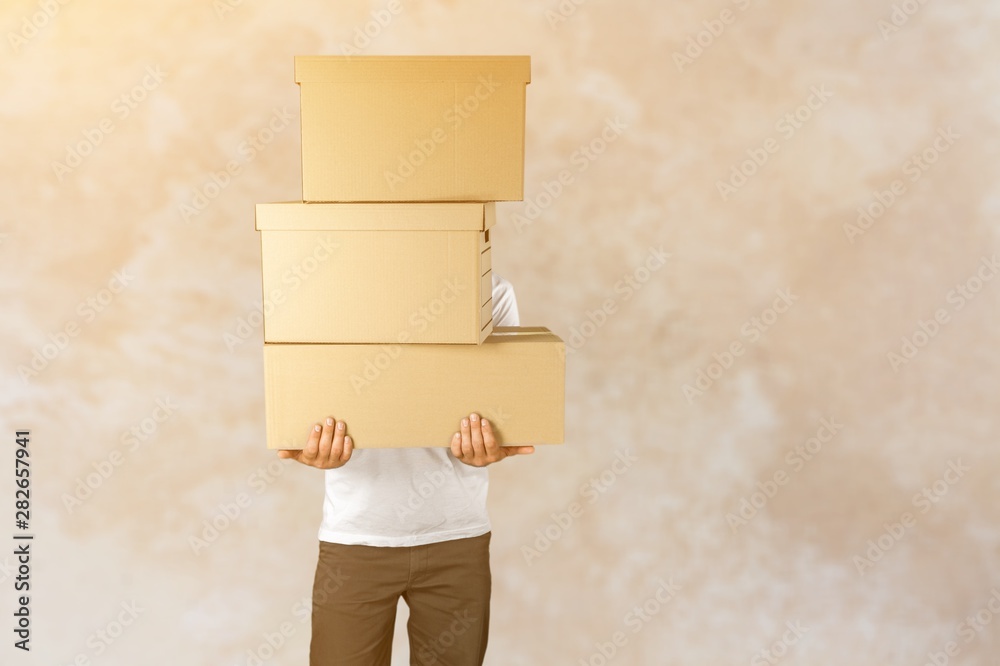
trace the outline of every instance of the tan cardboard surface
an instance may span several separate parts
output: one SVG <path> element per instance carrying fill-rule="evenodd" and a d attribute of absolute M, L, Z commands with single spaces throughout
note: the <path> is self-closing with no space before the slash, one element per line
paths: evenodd
<path fill-rule="evenodd" d="M 344 420 L 357 447 L 448 446 L 461 418 L 474 411 L 491 420 L 506 444 L 540 444 L 564 442 L 564 343 L 545 328 L 536 327 L 500 327 L 481 345 L 416 345 L 264 344 L 266 423 L 268 448 L 303 448 L 312 423 L 328 415 Z"/>
<path fill-rule="evenodd" d="M 491 270 L 483 274 L 480 279 L 480 288 L 479 292 L 480 296 L 480 301 L 484 303 L 491 298 L 492 288 L 492 273 Z M 482 259 L 482 255 L 480 255 L 480 259 Z"/>
<path fill-rule="evenodd" d="M 481 258 L 481 268 L 484 272 L 491 271 L 492 267 L 492 253 L 491 248 L 489 248 L 482 253 Z"/>
<path fill-rule="evenodd" d="M 487 230 L 496 224 L 495 203 L 467 202 L 391 204 L 379 203 L 326 203 L 298 201 L 294 202 L 256 203 L 255 229 L 260 230 L 319 230 L 324 229 L 351 230 Z"/>
<path fill-rule="evenodd" d="M 294 60 L 296 83 L 341 81 L 364 83 L 374 81 L 405 81 L 476 80 L 487 70 L 503 80 L 530 83 L 530 56 L 296 56 Z"/>
<path fill-rule="evenodd" d="M 334 204 L 292 202 L 258 204 L 256 225 L 261 235 L 262 283 L 264 303 L 264 342 L 417 343 L 477 344 L 485 337 L 479 306 L 491 297 L 492 285 L 483 282 L 483 226 L 495 221 L 492 203 L 402 204 Z"/>
<path fill-rule="evenodd" d="M 464 57 L 304 56 L 296 58 L 296 79 L 300 86 L 303 200 L 310 201 L 498 201 L 523 199 L 525 88 L 530 79 L 530 59 L 526 56 Z"/>
<path fill-rule="evenodd" d="M 482 337 L 485 338 L 488 334 L 492 327 L 488 325 L 492 323 L 492 311 L 493 303 L 491 298 L 482 306 L 481 317 Z"/>

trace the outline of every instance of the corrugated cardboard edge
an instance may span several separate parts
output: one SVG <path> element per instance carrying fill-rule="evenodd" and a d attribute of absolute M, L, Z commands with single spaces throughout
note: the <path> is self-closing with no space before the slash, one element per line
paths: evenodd
<path fill-rule="evenodd" d="M 293 202 L 258 203 L 255 207 L 255 229 L 259 231 L 266 230 L 370 230 L 403 231 L 485 231 L 496 224 L 495 202 L 405 203 L 326 203 L 297 201 Z"/>

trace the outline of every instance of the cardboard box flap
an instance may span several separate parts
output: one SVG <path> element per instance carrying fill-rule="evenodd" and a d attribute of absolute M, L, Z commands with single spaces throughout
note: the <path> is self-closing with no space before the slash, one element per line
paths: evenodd
<path fill-rule="evenodd" d="M 530 56 L 294 56 L 295 83 L 312 82 L 430 81 L 475 81 L 482 77 L 493 77 L 502 81 L 530 83 Z"/>
<path fill-rule="evenodd" d="M 485 215 L 483 231 L 487 230 L 494 226 L 496 222 L 495 204 L 491 203 L 490 205 L 486 206 L 484 211 Z"/>
<path fill-rule="evenodd" d="M 538 342 L 555 342 L 561 340 L 547 328 L 539 326 L 535 327 L 521 327 L 495 326 L 489 340 L 495 343 L 501 342 L 505 343 Z"/>
<path fill-rule="evenodd" d="M 277 203 L 260 203 L 256 205 L 255 228 L 259 230 L 344 230 L 443 231 L 484 231 L 494 225 L 496 220 L 494 203 L 415 203 L 409 204 L 387 203 L 327 203 L 281 202 Z"/>

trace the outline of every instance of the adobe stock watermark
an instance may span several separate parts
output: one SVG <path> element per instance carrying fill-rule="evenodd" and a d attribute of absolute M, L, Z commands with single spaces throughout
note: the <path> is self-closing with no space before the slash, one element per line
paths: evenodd
<path fill-rule="evenodd" d="M 764 666 L 768 664 L 773 665 L 779 663 L 801 639 L 809 631 L 809 627 L 803 627 L 800 621 L 785 621 L 786 629 L 782 635 L 771 644 L 754 655 L 750 662 L 751 666 Z"/>
<path fill-rule="evenodd" d="M 834 97 L 834 93 L 827 90 L 825 84 L 812 86 L 809 95 L 804 102 L 792 111 L 785 114 L 775 123 L 774 128 L 781 138 L 781 140 L 769 135 L 759 146 L 746 149 L 747 158 L 731 166 L 730 174 L 727 180 L 716 180 L 716 186 L 722 200 L 726 202 L 743 187 L 769 162 L 771 157 L 779 152 L 782 146 L 782 140 L 787 143 Z"/>
<path fill-rule="evenodd" d="M 403 523 L 420 510 L 433 495 L 446 484 L 449 477 L 453 475 L 453 466 L 449 463 L 445 463 L 438 470 L 423 471 L 415 477 L 405 502 L 399 503 L 394 507 L 394 512 L 398 520 Z M 501 407 L 484 410 L 480 413 L 492 423 L 495 427 L 500 428 L 509 416 Z"/>
<path fill-rule="evenodd" d="M 424 507 L 427 502 L 436 494 L 439 489 L 445 486 L 450 477 L 454 477 L 454 469 L 450 463 L 445 463 L 438 469 L 428 471 L 424 470 L 415 476 L 406 500 L 398 503 L 394 507 L 394 513 L 397 519 L 402 524 Z M 483 417 L 488 419 L 495 428 L 501 428 L 509 417 L 502 407 L 484 409 L 480 413 Z"/>
<path fill-rule="evenodd" d="M 244 0 L 213 0 L 212 7 L 218 20 L 222 21 L 229 15 L 244 5 Z"/>
<path fill-rule="evenodd" d="M 27 364 L 19 364 L 17 370 L 23 384 L 27 385 L 34 378 L 39 377 L 61 353 L 67 349 L 75 338 L 102 313 L 106 311 L 122 292 L 130 286 L 136 276 L 128 274 L 128 267 L 114 271 L 106 286 L 81 301 L 74 310 L 80 319 L 68 319 L 61 329 L 47 335 L 48 341 L 31 350 L 31 361 Z"/>
<path fill-rule="evenodd" d="M 324 264 L 334 255 L 340 244 L 334 241 L 328 235 L 319 239 L 313 247 L 310 253 L 285 271 L 281 277 L 282 287 L 274 288 L 244 316 L 238 317 L 234 329 L 223 333 L 223 340 L 230 354 L 240 345 L 250 339 L 263 324 L 264 318 L 269 316 L 278 308 L 285 304 L 289 295 L 314 276 L 320 268 Z"/>
<path fill-rule="evenodd" d="M 420 664 L 429 665 L 439 664 L 440 660 L 456 642 L 458 638 L 468 632 L 470 628 L 475 627 L 480 618 L 473 616 L 467 608 L 460 611 L 454 611 L 450 614 L 451 620 L 447 627 L 431 640 L 426 641 L 419 637 L 415 640 L 416 656 Z M 441 663 L 455 663 L 449 661 Z"/>
<path fill-rule="evenodd" d="M 330 598 L 341 590 L 350 577 L 343 573 L 339 566 L 334 570 L 321 559 L 316 565 L 321 574 L 313 591 L 313 597 L 303 597 L 295 601 L 288 614 L 301 625 L 310 622 L 313 600 L 319 606 L 325 605 Z M 239 666 L 263 666 L 271 661 L 297 631 L 296 626 L 289 620 L 283 620 L 271 631 L 267 631 L 260 634 L 261 641 L 254 647 L 246 649 L 244 657 L 239 661 Z"/>
<path fill-rule="evenodd" d="M 63 492 L 61 498 L 64 508 L 71 515 L 98 491 L 124 463 L 129 456 L 138 450 L 155 435 L 161 425 L 169 420 L 178 408 L 172 401 L 170 396 L 156 398 L 154 407 L 150 413 L 121 434 L 119 440 L 123 448 L 114 448 L 99 461 L 90 463 L 93 471 L 76 478 L 72 493 Z"/>
<path fill-rule="evenodd" d="M 902 0 L 902 2 L 894 3 L 888 18 L 881 18 L 875 23 L 882 37 L 883 41 L 887 41 L 893 35 L 899 32 L 922 8 L 930 0 Z"/>
<path fill-rule="evenodd" d="M 916 514 L 909 511 L 903 512 L 896 521 L 883 523 L 883 533 L 867 542 L 867 548 L 863 555 L 855 555 L 852 560 L 859 575 L 863 577 L 868 569 L 872 568 L 904 537 L 908 530 L 912 530 L 917 524 L 918 518 L 929 513 L 972 468 L 964 464 L 960 458 L 948 461 L 948 466 L 941 477 L 912 496 L 911 503 L 916 510 Z"/>
<path fill-rule="evenodd" d="M 449 278 L 444 281 L 439 295 L 415 310 L 408 318 L 408 327 L 400 331 L 396 337 L 398 344 L 372 346 L 374 351 L 365 360 L 362 371 L 352 373 L 349 379 L 355 394 L 359 395 L 379 379 L 382 375 L 403 352 L 414 331 L 418 333 L 422 332 L 445 312 L 470 285 L 457 278 Z"/>
<path fill-rule="evenodd" d="M 4 584 L 13 577 L 17 573 L 18 565 L 12 562 L 8 555 L 0 564 L 0 584 Z"/>
<path fill-rule="evenodd" d="M 584 514 L 588 507 L 600 500 L 639 459 L 629 448 L 616 450 L 614 461 L 598 475 L 593 476 L 579 488 L 578 495 L 586 501 L 572 500 L 564 510 L 550 513 L 551 521 L 534 531 L 535 540 L 530 545 L 522 545 L 521 552 L 527 565 L 530 566 L 551 548 L 553 544 L 561 539 Z"/>
<path fill-rule="evenodd" d="M 369 13 L 369 19 L 355 27 L 350 42 L 341 42 L 339 46 L 341 54 L 347 56 L 359 54 L 370 46 L 392 22 L 394 18 L 400 15 L 404 8 L 402 0 L 388 0 L 382 8 L 372 9 Z M 228 16 L 244 4 L 244 0 L 213 0 L 213 9 L 219 21 L 225 20 Z"/>
<path fill-rule="evenodd" d="M 526 198 L 522 213 L 516 212 L 510 215 L 518 234 L 531 225 L 563 195 L 569 187 L 575 184 L 577 176 L 587 171 L 591 165 L 603 156 L 611 145 L 617 141 L 630 126 L 618 116 L 614 118 L 606 118 L 602 129 L 590 140 L 578 146 L 568 158 L 568 162 L 571 167 L 560 170 L 554 177 L 542 181 L 542 191 L 535 196 Z"/>
<path fill-rule="evenodd" d="M 154 91 L 165 81 L 168 75 L 158 65 L 147 67 L 140 82 L 117 97 L 110 105 L 111 116 L 107 116 L 98 121 L 95 126 L 86 128 L 81 131 L 82 139 L 66 144 L 63 161 L 52 161 L 51 166 L 54 174 L 60 184 L 92 155 L 108 136 L 114 132 L 121 122 L 129 118 L 150 95 Z"/>
<path fill-rule="evenodd" d="M 908 192 L 906 181 L 900 177 L 892 181 L 887 188 L 873 192 L 872 199 L 867 203 L 857 208 L 858 215 L 854 223 L 847 222 L 843 224 L 843 230 L 848 241 L 853 244 L 868 231 Z M 949 125 L 947 128 L 939 128 L 931 144 L 920 152 L 909 157 L 901 166 L 902 175 L 911 183 L 916 183 L 937 163 L 942 155 L 948 152 L 960 137 Z"/>
<path fill-rule="evenodd" d="M 702 29 L 687 38 L 685 46 L 682 50 L 673 52 L 672 57 L 678 71 L 682 73 L 699 59 L 724 33 L 728 28 L 736 22 L 742 12 L 744 12 L 753 4 L 753 0 L 732 0 L 739 13 L 730 8 L 723 8 L 717 18 L 702 21 Z"/>
<path fill-rule="evenodd" d="M 356 26 L 350 42 L 341 42 L 339 46 L 342 56 L 359 55 L 371 46 L 396 18 L 403 13 L 404 7 L 401 0 L 388 0 L 381 9 L 374 9 L 370 11 L 370 18 L 361 25 Z"/>
<path fill-rule="evenodd" d="M 578 659 L 578 666 L 606 666 L 612 662 L 622 649 L 628 645 L 630 638 L 641 632 L 683 589 L 682 585 L 673 583 L 672 578 L 665 580 L 661 577 L 657 577 L 658 586 L 652 595 L 634 606 L 622 617 L 622 624 L 630 631 L 616 630 L 605 640 L 594 643 L 594 650 L 589 656 Z"/>
<path fill-rule="evenodd" d="M 64 6 L 68 5 L 73 0 L 38 0 L 37 4 L 38 10 L 29 15 L 22 17 L 18 32 L 9 31 L 7 37 L 14 54 L 19 54 L 20 50 L 43 31 L 55 18 Z"/>
<path fill-rule="evenodd" d="M 456 102 L 443 113 L 442 124 L 434 128 L 421 137 L 414 140 L 413 144 L 414 148 L 407 153 L 398 155 L 396 169 L 383 169 L 383 177 L 392 192 L 415 174 L 450 138 L 449 130 L 456 131 L 503 85 L 493 79 L 493 73 L 489 77 L 479 76 L 477 80 L 478 84 L 470 94 L 460 101 Z"/>
<path fill-rule="evenodd" d="M 959 657 L 963 648 L 971 643 L 986 630 L 1000 612 L 1000 591 L 995 587 L 990 590 L 990 596 L 984 605 L 968 616 L 956 626 L 955 631 L 959 640 L 949 640 L 940 651 L 928 652 L 924 666 L 948 666 L 954 658 Z"/>
<path fill-rule="evenodd" d="M 735 365 L 736 359 L 745 354 L 748 344 L 756 344 L 763 336 L 778 320 L 780 316 L 788 312 L 799 299 L 789 287 L 776 292 L 776 297 L 770 307 L 766 308 L 757 316 L 752 317 L 740 326 L 740 337 L 729 344 L 725 350 L 713 354 L 714 361 L 699 369 L 693 384 L 687 382 L 680 388 L 689 405 L 697 398 L 703 396 L 723 375 Z"/>
<path fill-rule="evenodd" d="M 278 135 L 285 131 L 295 117 L 286 107 L 272 109 L 272 114 L 265 125 L 252 134 L 248 134 L 238 145 L 236 150 L 237 158 L 229 160 L 223 168 L 211 172 L 201 185 L 195 187 L 189 198 L 178 205 L 178 212 L 183 222 L 189 222 L 207 210 L 243 171 L 244 167 L 252 162 L 271 145 Z"/>
<path fill-rule="evenodd" d="M 600 308 L 586 311 L 584 320 L 571 326 L 563 350 L 564 355 L 575 354 L 606 325 L 610 318 L 618 312 L 619 305 L 632 299 L 650 280 L 655 273 L 664 267 L 671 255 L 665 252 L 662 245 L 658 247 L 648 247 L 645 261 L 630 272 L 624 274 L 613 286 L 613 295 L 603 301 Z"/>
<path fill-rule="evenodd" d="M 113 618 L 87 636 L 85 640 L 86 650 L 80 651 L 68 662 L 60 662 L 70 666 L 93 666 L 93 659 L 100 657 L 106 653 L 126 632 L 146 610 L 134 600 L 120 602 L 118 609 L 112 612 Z"/>
<path fill-rule="evenodd" d="M 188 543 L 194 554 L 198 556 L 214 543 L 239 520 L 252 505 L 255 498 L 260 496 L 282 476 L 288 465 L 292 464 L 291 459 L 274 459 L 265 466 L 260 466 L 247 477 L 246 485 L 253 493 L 247 491 L 239 492 L 229 501 L 220 502 L 213 510 L 212 515 L 201 522 L 201 528 L 196 534 L 189 536 Z"/>
<path fill-rule="evenodd" d="M 439 469 L 421 472 L 414 480 L 405 503 L 398 503 L 395 507 L 394 512 L 398 520 L 403 523 L 423 507 L 426 503 L 447 481 L 453 469 L 449 463 L 445 463 Z"/>
<path fill-rule="evenodd" d="M 789 469 L 781 468 L 774 471 L 770 478 L 756 484 L 756 490 L 749 495 L 740 498 L 736 511 L 727 513 L 725 518 L 733 534 L 752 520 L 762 511 L 769 501 L 775 497 L 781 488 L 788 484 L 793 475 L 799 472 L 822 451 L 824 445 L 830 443 L 845 426 L 833 417 L 820 419 L 820 424 L 814 435 L 786 452 L 783 460 Z"/>
<path fill-rule="evenodd" d="M 550 29 L 556 30 L 565 22 L 577 12 L 578 8 L 586 4 L 590 0 L 560 0 L 554 9 L 548 9 L 544 12 L 544 16 L 549 25 Z"/>
<path fill-rule="evenodd" d="M 1000 271 L 1000 260 L 995 253 L 992 257 L 982 257 L 975 274 L 958 284 L 946 294 L 946 303 L 952 308 L 941 307 L 936 309 L 932 318 L 928 320 L 918 319 L 917 326 L 911 334 L 902 336 L 898 351 L 889 351 L 886 355 L 887 360 L 894 373 L 898 373 L 901 368 L 909 363 L 939 335 L 943 327 L 952 321 L 951 316 L 965 308 L 984 288 Z"/>

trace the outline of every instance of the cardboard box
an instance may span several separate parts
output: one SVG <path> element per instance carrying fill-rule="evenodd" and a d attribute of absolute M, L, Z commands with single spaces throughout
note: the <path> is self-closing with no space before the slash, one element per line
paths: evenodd
<path fill-rule="evenodd" d="M 523 199 L 525 92 L 530 79 L 530 56 L 429 57 L 397 56 L 300 56 L 295 58 L 295 81 L 300 85 L 303 201 L 363 202 L 368 201 L 498 201 Z"/>
<path fill-rule="evenodd" d="M 562 340 L 543 327 L 498 327 L 482 345 L 422 345 L 264 344 L 267 448 L 303 449 L 312 425 L 328 415 L 345 421 L 357 448 L 447 446 L 461 419 L 475 411 L 491 421 L 504 444 L 554 444 L 563 442 L 565 353 Z"/>
<path fill-rule="evenodd" d="M 495 222 L 495 205 L 491 203 L 350 204 L 293 202 L 257 204 L 255 224 L 261 235 L 262 278 L 265 342 L 409 343 L 479 344 L 492 330 L 492 312 L 482 308 L 492 297 L 489 230 Z"/>

